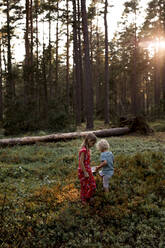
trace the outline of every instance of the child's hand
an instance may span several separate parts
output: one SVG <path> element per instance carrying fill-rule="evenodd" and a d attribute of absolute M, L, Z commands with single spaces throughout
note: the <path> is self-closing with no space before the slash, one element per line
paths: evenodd
<path fill-rule="evenodd" d="M 89 176 L 88 172 L 86 171 L 85 170 L 84 175 L 87 179 Z"/>
<path fill-rule="evenodd" d="M 96 166 L 96 172 L 100 169 L 99 166 Z"/>

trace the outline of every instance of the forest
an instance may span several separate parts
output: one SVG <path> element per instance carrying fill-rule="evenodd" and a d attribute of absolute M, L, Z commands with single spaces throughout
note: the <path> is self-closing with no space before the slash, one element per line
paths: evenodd
<path fill-rule="evenodd" d="M 91 1 L 69 0 L 4 0 L 0 5 L 1 24 L 0 29 L 0 123 L 6 135 L 13 135 L 29 131 L 44 130 L 54 131 L 69 130 L 74 130 L 85 121 L 86 129 L 93 129 L 95 120 L 102 120 L 106 123 L 113 123 L 125 116 L 143 116 L 149 120 L 156 120 L 164 117 L 165 105 L 165 4 L 163 0 L 153 0 L 148 2 L 147 9 L 143 10 L 146 14 L 142 24 L 138 25 L 138 18 L 142 10 L 139 0 L 125 1 L 122 15 L 118 24 L 118 28 L 110 41 L 108 37 L 112 24 L 108 22 L 107 16 L 111 14 L 111 3 L 106 0 L 95 0 Z M 20 45 L 20 49 L 15 47 L 18 41 Z M 16 59 L 23 53 L 21 60 Z"/>
<path fill-rule="evenodd" d="M 0 247 L 5 248 L 137 248 L 165 248 L 165 243 L 165 90 L 165 0 L 144 0 L 116 1 L 100 0 L 2 0 L 0 4 Z M 110 178 L 109 192 L 104 193 L 102 179 L 97 173 L 92 175 L 96 182 L 96 189 L 91 204 L 83 205 L 80 199 L 80 182 L 78 178 L 79 150 L 86 134 L 94 132 L 99 142 L 103 131 L 114 157 L 114 175 Z M 117 3 L 123 6 L 121 17 L 112 38 L 108 34 L 112 34 L 113 24 L 109 19 L 114 10 L 112 5 Z M 91 161 L 89 167 L 100 165 L 100 153 L 94 145 L 91 149 Z M 137 125 L 138 121 L 143 124 L 142 129 Z M 113 135 L 117 128 L 119 136 Z"/>

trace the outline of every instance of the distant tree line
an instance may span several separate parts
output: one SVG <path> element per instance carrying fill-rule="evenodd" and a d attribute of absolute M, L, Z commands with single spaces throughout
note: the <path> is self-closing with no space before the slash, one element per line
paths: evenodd
<path fill-rule="evenodd" d="M 107 123 L 112 122 L 122 116 L 135 115 L 144 115 L 149 118 L 160 118 L 164 116 L 165 109 L 165 42 L 165 2 L 161 0 L 153 0 L 149 2 L 146 12 L 147 14 L 143 24 L 139 27 L 137 21 L 140 9 L 138 0 L 125 1 L 124 9 L 118 31 L 116 32 L 112 41 L 108 41 L 108 33 L 111 29 L 112 24 L 107 22 L 107 15 L 111 10 L 109 0 L 91 0 L 88 6 L 85 0 L 5 0 L 0 5 L 0 14 L 3 18 L 0 34 L 0 121 L 7 134 L 12 134 L 29 130 L 48 129 L 58 131 L 65 128 L 71 124 L 78 126 L 86 120 L 86 129 L 92 129 L 94 119 L 102 119 Z M 21 63 L 16 62 L 14 56 L 14 42 L 20 38 L 20 32 L 24 33 L 25 58 Z M 100 17 L 104 24 L 104 29 L 100 29 Z M 128 21 L 132 16 L 132 22 Z M 149 43 L 152 48 L 148 49 Z"/>

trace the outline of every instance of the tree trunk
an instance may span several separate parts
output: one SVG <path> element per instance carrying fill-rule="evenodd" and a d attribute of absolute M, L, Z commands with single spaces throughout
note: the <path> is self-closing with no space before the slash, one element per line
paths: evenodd
<path fill-rule="evenodd" d="M 43 88 L 42 86 L 41 91 L 40 97 L 41 99 L 40 103 L 42 100 L 42 89 L 43 91 L 43 103 L 42 101 L 43 111 L 42 109 L 43 116 L 41 116 L 41 118 L 42 120 L 44 116 L 44 123 L 47 124 L 48 116 L 48 89 L 47 84 L 46 69 L 46 60 L 45 56 L 46 58 L 45 51 L 45 45 L 43 41 L 43 55 L 42 70 L 43 75 L 42 84 Z"/>
<path fill-rule="evenodd" d="M 33 37 L 33 0 L 30 0 L 30 17 L 29 15 L 30 21 L 30 83 L 29 81 L 30 85 L 30 92 L 31 102 L 32 100 L 34 104 L 35 101 L 34 94 L 34 70 L 33 65 L 34 67 L 33 58 L 33 48 L 34 44 Z"/>
<path fill-rule="evenodd" d="M 84 54 L 85 52 L 84 63 L 85 81 L 85 90 L 86 96 L 85 100 L 86 118 L 87 121 L 86 126 L 87 129 L 92 129 L 93 127 L 93 95 L 92 76 L 90 59 L 89 45 L 88 28 L 87 20 L 86 5 L 86 0 L 81 0 L 81 4 L 82 20 L 82 25 L 84 41 Z"/>
<path fill-rule="evenodd" d="M 6 76 L 7 74 L 7 67 L 6 54 L 5 49 L 6 51 L 6 42 L 4 37 L 3 36 L 3 32 L 2 34 L 2 59 L 4 66 L 4 71 Z"/>
<path fill-rule="evenodd" d="M 155 63 L 154 78 L 154 97 L 155 117 L 159 117 L 160 111 L 160 65 L 159 61 L 160 57 L 159 58 L 160 53 L 159 49 L 158 52 L 155 47 Z"/>
<path fill-rule="evenodd" d="M 55 134 L 43 136 L 25 137 L 21 138 L 5 139 L 0 139 L 0 147 L 19 145 L 29 145 L 42 142 L 52 142 L 65 141 L 78 138 L 84 137 L 90 133 L 94 133 L 97 137 L 106 137 L 122 135 L 128 134 L 130 132 L 130 128 L 126 127 L 121 127 L 123 128 L 116 128 L 108 129 L 93 131 L 79 132 L 67 133 Z"/>
<path fill-rule="evenodd" d="M 4 117 L 5 117 L 3 125 L 7 133 L 10 128 L 11 128 L 13 116 L 13 104 L 12 106 L 13 95 L 12 88 L 13 90 L 12 72 L 12 67 L 11 58 L 12 60 L 11 51 L 11 33 L 10 20 L 11 22 L 10 15 L 10 5 L 9 0 L 7 0 L 7 7 L 6 11 L 7 19 L 7 73 L 5 89 L 4 102 Z"/>
<path fill-rule="evenodd" d="M 69 49 L 70 45 L 69 36 L 69 0 L 66 0 L 66 20 L 67 24 L 66 22 L 67 28 L 66 26 L 67 31 L 67 35 L 66 48 L 66 96 L 67 110 L 69 110 L 70 101 L 69 96 L 69 67 L 70 69 L 69 62 Z"/>
<path fill-rule="evenodd" d="M 89 26 L 89 38 L 90 52 L 90 58 L 91 64 L 92 78 L 93 80 L 93 64 L 94 60 L 93 62 L 94 58 L 94 54 L 93 51 L 94 53 L 93 42 L 93 23 L 91 18 Z"/>
<path fill-rule="evenodd" d="M 55 90 L 52 84 L 52 49 L 51 34 L 51 23 L 52 25 L 51 18 L 51 11 L 50 0 L 49 1 L 49 6 L 48 21 L 48 31 L 49 29 L 48 35 L 49 33 L 48 38 L 48 50 L 49 58 L 48 62 L 49 60 L 48 65 L 49 63 L 48 68 L 49 68 L 48 75 L 49 92 L 49 98 L 52 99 L 53 99 Z"/>
<path fill-rule="evenodd" d="M 75 77 L 75 104 L 76 102 L 75 106 L 76 120 L 76 124 L 77 126 L 81 124 L 81 93 L 80 76 L 80 66 L 78 43 L 78 34 L 77 29 L 78 31 L 77 24 L 77 15 L 76 2 L 77 1 L 73 0 L 73 20 L 74 18 L 73 25 L 73 37 L 74 55 L 74 59 Z"/>
<path fill-rule="evenodd" d="M 29 97 L 30 93 L 29 88 L 30 76 L 29 72 L 30 74 L 30 51 L 29 34 L 29 20 L 30 16 L 29 9 L 29 0 L 26 0 L 26 23 L 25 40 L 25 60 L 24 77 L 24 100 L 25 108 L 27 108 L 29 103 Z"/>
<path fill-rule="evenodd" d="M 162 74 L 162 82 L 163 96 L 163 113 L 165 113 L 165 61 L 164 61 L 163 65 Z M 165 58 L 163 59 L 165 60 Z"/>
<path fill-rule="evenodd" d="M 98 20 L 97 18 L 96 33 L 96 62 L 95 77 L 95 81 L 94 79 L 95 85 L 96 102 L 96 115 L 100 115 L 99 114 L 101 110 L 101 105 L 102 101 L 100 101 L 101 97 L 100 79 L 100 73 L 101 75 L 100 68 L 100 57 L 101 59 L 100 52 L 100 40 L 99 33 Z"/>
<path fill-rule="evenodd" d="M 0 36 L 0 121 L 4 120 L 3 119 L 3 101 L 2 94 L 3 96 L 2 91 L 2 36 Z"/>
<path fill-rule="evenodd" d="M 55 97 L 59 96 L 58 95 L 58 85 L 59 77 L 58 79 L 59 71 L 58 73 L 59 67 L 59 3 L 57 0 L 57 16 L 56 31 L 56 64 L 55 79 Z"/>
<path fill-rule="evenodd" d="M 164 115 L 165 113 L 165 55 L 164 57 L 162 69 L 162 83 L 163 97 L 163 107 L 162 105 L 163 110 L 162 108 Z M 165 33 L 165 13 L 163 16 L 163 27 Z M 163 8 L 165 11 L 165 1 L 163 4 Z"/>
<path fill-rule="evenodd" d="M 8 103 L 10 103 L 13 95 L 12 94 L 12 68 L 11 57 L 12 59 L 11 54 L 11 40 L 10 23 L 10 17 L 9 13 L 10 9 L 9 4 L 9 0 L 7 0 L 7 40 L 8 38 L 7 47 L 8 47 L 7 52 L 7 67 L 8 71 L 7 75 L 6 92 L 6 99 Z"/>
<path fill-rule="evenodd" d="M 109 71 L 108 54 L 108 34 L 107 17 L 107 12 L 108 2 L 109 1 L 105 0 L 104 18 L 105 34 L 105 109 L 104 107 L 105 115 L 105 123 L 108 124 L 110 120 L 110 114 L 109 97 Z"/>
<path fill-rule="evenodd" d="M 131 98 L 132 108 L 132 112 L 135 116 L 139 112 L 138 105 L 138 95 L 137 78 L 137 29 L 136 20 L 137 16 L 136 11 L 136 6 L 134 12 L 135 17 L 134 30 L 134 43 L 133 60 L 133 68 L 131 82 L 132 89 L 131 90 Z"/>
<path fill-rule="evenodd" d="M 83 122 L 85 119 L 85 109 L 84 102 L 85 104 L 84 93 L 85 95 L 84 88 L 84 80 L 83 69 L 82 54 L 81 35 L 81 21 L 80 0 L 78 0 L 78 45 L 79 59 L 80 79 L 81 95 L 81 121 Z"/>
<path fill-rule="evenodd" d="M 35 30 L 36 36 L 35 40 L 36 44 L 36 65 L 35 82 L 35 87 L 34 96 L 36 100 L 36 119 L 39 119 L 39 101 L 40 93 L 39 95 L 40 90 L 39 73 L 39 38 L 38 25 L 38 21 L 39 5 L 39 0 L 36 0 L 35 3 L 35 24 L 36 32 Z"/>

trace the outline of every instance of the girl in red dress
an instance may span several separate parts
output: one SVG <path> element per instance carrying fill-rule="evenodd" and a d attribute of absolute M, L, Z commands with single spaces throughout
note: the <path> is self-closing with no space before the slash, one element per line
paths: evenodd
<path fill-rule="evenodd" d="M 96 187 L 95 178 L 94 180 L 93 174 L 91 170 L 90 163 L 90 148 L 94 146 L 96 142 L 97 138 L 96 137 L 93 133 L 91 133 L 87 135 L 79 151 L 79 162 L 78 173 L 78 177 L 80 181 L 81 189 L 80 196 L 81 194 L 81 200 L 83 204 L 87 204 L 85 203 L 89 202 L 95 191 Z"/>

